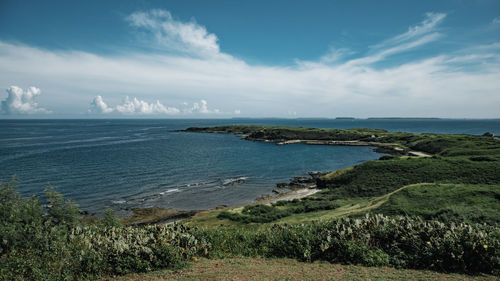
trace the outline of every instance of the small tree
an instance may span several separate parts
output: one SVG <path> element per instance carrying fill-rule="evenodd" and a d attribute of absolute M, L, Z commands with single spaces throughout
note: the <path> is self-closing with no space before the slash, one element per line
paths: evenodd
<path fill-rule="evenodd" d="M 104 216 L 102 221 L 104 225 L 104 226 L 113 227 L 119 227 L 123 226 L 123 224 L 120 219 L 116 216 L 114 210 L 110 208 L 107 208 L 104 213 Z"/>
<path fill-rule="evenodd" d="M 80 211 L 77 206 L 74 202 L 68 200 L 64 200 L 63 195 L 55 191 L 54 187 L 50 187 L 44 191 L 47 199 L 47 214 L 54 224 L 67 225 L 68 227 L 72 227 L 76 226 L 79 221 L 79 215 Z"/>

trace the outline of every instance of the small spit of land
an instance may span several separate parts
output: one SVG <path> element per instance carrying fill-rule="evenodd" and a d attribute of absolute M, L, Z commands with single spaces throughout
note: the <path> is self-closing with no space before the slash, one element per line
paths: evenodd
<path fill-rule="evenodd" d="M 159 209 L 135 210 L 135 216 L 123 221 L 114 217 L 111 211 L 106 212 L 104 219 L 83 221 L 78 218 L 78 209 L 52 190 L 47 192 L 48 204 L 41 205 L 36 198 L 23 198 L 15 191 L 15 182 L 0 184 L 0 234 L 1 238 L 0 280 L 62 280 L 87 279 L 173 268 L 144 275 L 126 275 L 123 280 L 193 280 L 304 279 L 384 279 L 495 280 L 500 274 L 500 140 L 489 133 L 482 136 L 468 135 L 418 134 L 371 129 L 352 129 L 348 130 L 253 126 L 223 126 L 207 128 L 188 128 L 185 132 L 237 134 L 250 141 L 272 142 L 281 145 L 307 144 L 314 145 L 367 145 L 387 154 L 378 159 L 340 170 L 293 179 L 288 183 L 277 183 L 276 197 L 262 199 L 254 204 L 240 207 L 225 207 L 193 213 L 169 211 Z M 176 224 L 169 221 L 179 218 L 185 218 Z M 283 193 L 284 188 L 292 191 Z"/>

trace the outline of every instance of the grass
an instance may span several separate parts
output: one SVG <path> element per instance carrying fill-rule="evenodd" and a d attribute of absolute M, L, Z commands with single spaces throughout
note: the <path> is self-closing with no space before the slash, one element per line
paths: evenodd
<path fill-rule="evenodd" d="M 410 215 L 419 216 L 429 219 L 438 219 L 444 221 L 450 220 L 455 221 L 463 221 L 471 223 L 487 223 L 491 224 L 500 223 L 500 205 L 499 201 L 500 195 L 500 185 L 477 185 L 421 183 L 408 185 L 381 196 L 341 199 L 334 201 L 341 206 L 334 209 L 294 214 L 277 220 L 270 223 L 287 223 L 291 224 L 325 220 L 353 216 L 359 216 L 369 213 L 379 213 L 389 215 Z M 244 227 L 248 224 L 217 218 L 222 210 L 208 210 L 197 214 L 185 223 L 205 227 L 229 226 L 230 225 Z M 242 207 L 224 209 L 232 213 L 241 213 Z"/>
<path fill-rule="evenodd" d="M 137 209 L 132 209 L 133 215 L 125 218 L 122 220 L 124 224 L 131 225 L 142 225 L 159 223 L 163 223 L 175 220 L 181 218 L 187 218 L 192 216 L 196 214 L 196 211 L 179 211 L 170 209 L 158 208 L 135 208 Z"/>
<path fill-rule="evenodd" d="M 284 258 L 280 259 L 248 258 L 229 258 L 227 259 L 202 259 L 192 263 L 188 268 L 180 270 L 165 270 L 142 274 L 132 274 L 114 278 L 105 278 L 100 280 L 127 281 L 133 281 L 192 280 L 451 280 L 497 280 L 495 276 L 483 275 L 473 276 L 467 275 L 438 273 L 433 271 L 396 269 L 387 267 L 366 267 L 351 265 L 332 264 L 327 262 L 304 263 L 291 259 Z"/>
<path fill-rule="evenodd" d="M 498 216 L 500 212 L 500 185 L 481 185 L 459 184 L 422 184 L 410 186 L 394 194 L 383 204 L 378 208 L 372 211 L 392 215 L 415 215 L 423 217 L 427 219 L 438 219 L 442 221 L 450 220 L 480 223 L 486 223 L 491 224 L 500 223 L 500 217 Z"/>

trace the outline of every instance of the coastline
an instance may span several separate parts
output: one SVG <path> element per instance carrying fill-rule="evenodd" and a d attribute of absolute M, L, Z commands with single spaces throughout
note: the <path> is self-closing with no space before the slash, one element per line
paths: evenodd
<path fill-rule="evenodd" d="M 295 199 L 300 199 L 314 194 L 322 190 L 310 183 L 316 180 L 310 171 L 311 178 L 309 183 L 298 187 L 294 183 L 294 179 L 293 177 L 287 187 L 277 187 L 279 188 L 288 189 L 288 191 L 276 192 L 272 192 L 275 194 L 268 194 L 257 198 L 251 203 L 239 206 L 234 206 L 230 207 L 223 205 L 210 209 L 194 210 L 186 211 L 167 208 L 136 208 L 131 210 L 134 214 L 121 218 L 126 225 L 132 225 L 136 226 L 145 225 L 159 225 L 172 223 L 182 221 L 190 218 L 200 213 L 231 208 L 242 208 L 246 206 L 258 204 L 270 205 L 278 201 L 291 201 Z M 285 183 L 276 183 L 277 186 Z M 277 189 L 272 190 L 276 191 Z"/>
<path fill-rule="evenodd" d="M 132 210 L 133 215 L 122 218 L 128 225 L 163 224 L 173 223 L 191 218 L 197 214 L 218 210 L 232 208 L 242 208 L 246 206 L 258 204 L 268 205 L 280 201 L 291 201 L 295 199 L 301 199 L 317 193 L 322 190 L 317 187 L 317 179 L 324 174 L 333 173 L 353 168 L 351 167 L 328 172 L 323 174 L 314 172 L 308 172 L 310 178 L 301 183 L 300 179 L 304 180 L 306 177 L 300 177 L 292 178 L 290 183 L 276 183 L 277 189 L 273 189 L 273 194 L 262 195 L 251 203 L 239 206 L 228 207 L 224 205 L 211 209 L 185 211 L 166 208 L 140 208 Z M 368 146 L 375 147 L 374 151 L 395 155 L 401 155 L 426 158 L 433 156 L 424 152 L 405 149 L 396 143 L 383 143 L 374 141 L 352 140 L 330 140 L 308 139 L 274 140 L 252 137 L 248 134 L 237 132 L 231 132 L 214 130 L 212 131 L 200 131 L 206 133 L 213 133 L 234 134 L 239 136 L 245 140 L 260 142 L 274 143 L 277 145 L 302 144 L 313 145 L 352 146 Z M 191 127 L 185 130 L 181 130 L 181 132 L 193 132 Z M 287 191 L 280 191 L 281 188 L 288 189 Z"/>

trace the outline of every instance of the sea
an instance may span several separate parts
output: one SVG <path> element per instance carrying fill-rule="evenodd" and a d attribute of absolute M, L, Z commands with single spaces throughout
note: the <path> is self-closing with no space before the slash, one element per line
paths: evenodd
<path fill-rule="evenodd" d="M 418 133 L 469 134 L 479 135 L 488 132 L 500 135 L 500 119 L 484 120 L 430 119 L 240 119 L 109 119 L 91 120 L 85 119 L 63 120 L 0 120 L 0 181 L 7 182 L 15 176 L 19 192 L 25 196 L 42 196 L 46 188 L 53 187 L 67 198 L 77 203 L 81 209 L 97 216 L 110 207 L 121 215 L 128 215 L 131 209 L 156 207 L 189 210 L 211 209 L 221 205 L 236 206 L 252 203 L 259 197 L 270 194 L 278 182 L 288 182 L 292 177 L 305 176 L 312 171 L 327 172 L 347 167 L 381 157 L 370 147 L 338 146 L 322 146 L 298 144 L 280 146 L 270 143 L 246 141 L 238 135 L 178 132 L 192 126 L 212 126 L 238 124 L 293 126 L 324 128 L 373 128 Z"/>

